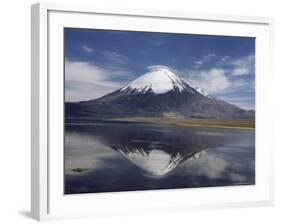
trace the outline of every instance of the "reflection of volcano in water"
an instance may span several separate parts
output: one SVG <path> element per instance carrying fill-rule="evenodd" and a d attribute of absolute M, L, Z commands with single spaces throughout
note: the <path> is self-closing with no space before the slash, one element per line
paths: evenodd
<path fill-rule="evenodd" d="M 159 177 L 164 176 L 188 160 L 198 158 L 209 150 L 220 145 L 223 140 L 218 136 L 205 135 L 201 133 L 191 132 L 186 129 L 175 128 L 169 131 L 163 131 L 163 127 L 157 127 L 157 129 L 151 132 L 151 126 L 149 132 L 149 136 L 146 132 L 146 126 L 140 126 L 142 127 L 135 126 L 133 131 L 131 128 L 127 128 L 119 132 L 114 135 L 110 134 L 103 137 L 104 144 L 108 145 L 111 148 L 120 153 L 131 162 L 144 171 L 146 175 L 153 177 Z M 142 129 L 141 131 L 137 129 Z"/>
<path fill-rule="evenodd" d="M 127 124 L 119 123 L 111 124 L 101 123 L 96 125 L 83 127 L 84 128 L 78 131 L 82 134 L 83 132 L 90 133 L 103 144 L 113 149 L 117 152 L 121 154 L 132 163 L 142 170 L 144 174 L 153 177 L 162 177 L 169 173 L 188 160 L 198 158 L 207 152 L 207 151 L 222 145 L 226 141 L 225 137 L 215 131 L 211 134 L 197 129 L 184 128 L 175 126 L 156 125 L 136 124 Z"/>
<path fill-rule="evenodd" d="M 254 132 L 223 129 L 191 128 L 172 125 L 140 124 L 98 121 L 89 125 L 66 125 L 65 148 L 65 193 L 68 194 L 146 190 L 173 189 L 184 188 L 255 184 L 255 167 Z M 78 172 L 72 172 L 74 168 Z"/>
<path fill-rule="evenodd" d="M 154 149 L 150 150 L 146 148 L 141 147 L 131 148 L 126 146 L 119 148 L 112 146 L 115 150 L 119 152 L 127 158 L 133 163 L 150 175 L 154 177 L 158 177 L 163 176 L 173 170 L 188 159 L 199 158 L 201 154 L 205 154 L 207 150 L 203 150 L 200 152 L 194 153 L 190 152 L 185 154 L 183 153 L 177 152 L 169 154 L 168 152 L 160 149 Z"/>

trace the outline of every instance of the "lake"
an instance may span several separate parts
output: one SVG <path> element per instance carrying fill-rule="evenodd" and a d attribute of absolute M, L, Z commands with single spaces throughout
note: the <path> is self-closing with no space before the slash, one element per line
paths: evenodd
<path fill-rule="evenodd" d="M 108 192 L 164 189 L 187 188 L 220 186 L 251 185 L 255 184 L 255 131 L 215 128 L 197 128 L 168 125 L 116 122 L 104 122 L 99 121 L 88 124 L 65 124 L 65 194 Z"/>

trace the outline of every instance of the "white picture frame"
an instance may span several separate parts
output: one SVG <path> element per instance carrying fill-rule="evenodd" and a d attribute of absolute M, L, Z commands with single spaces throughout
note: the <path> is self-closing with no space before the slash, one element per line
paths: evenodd
<path fill-rule="evenodd" d="M 271 81 L 273 76 L 272 65 L 273 33 L 273 19 L 269 18 L 195 13 L 139 10 L 101 9 L 90 6 L 39 3 L 32 6 L 32 133 L 31 212 L 33 218 L 39 220 L 124 215 L 128 213 L 139 214 L 144 213 L 184 211 L 194 209 L 222 208 L 273 205 L 273 148 L 269 129 L 272 122 L 270 114 L 271 108 L 267 98 Z M 233 35 L 238 36 L 251 36 L 256 37 L 256 171 L 256 186 L 219 187 L 190 189 L 109 193 L 74 195 L 63 195 L 63 187 L 63 100 L 63 46 L 62 29 L 67 26 L 89 28 L 118 29 L 122 30 L 188 32 L 200 34 Z"/>

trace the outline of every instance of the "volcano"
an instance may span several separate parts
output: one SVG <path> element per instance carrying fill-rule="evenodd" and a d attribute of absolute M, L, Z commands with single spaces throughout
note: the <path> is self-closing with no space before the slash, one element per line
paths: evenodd
<path fill-rule="evenodd" d="M 65 104 L 65 118 L 89 118 L 112 117 L 124 116 L 165 117 L 192 118 L 254 118 L 254 112 L 245 110 L 211 95 L 198 87 L 193 86 L 181 79 L 175 70 L 165 66 L 150 66 L 148 72 L 140 76 L 136 79 L 122 88 L 96 99 L 91 100 Z"/>

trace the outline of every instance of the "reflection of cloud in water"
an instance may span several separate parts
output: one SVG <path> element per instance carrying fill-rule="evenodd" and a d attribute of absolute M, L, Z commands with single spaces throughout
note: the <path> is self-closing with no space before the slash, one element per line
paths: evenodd
<path fill-rule="evenodd" d="M 242 175 L 235 173 L 230 173 L 230 175 L 229 175 L 231 180 L 233 180 L 235 182 L 242 182 L 246 181 L 246 177 Z"/>
<path fill-rule="evenodd" d="M 177 174 L 183 176 L 204 177 L 210 180 L 227 180 L 231 183 L 236 185 L 239 184 L 253 184 L 255 179 L 254 172 L 255 174 L 255 167 L 254 156 L 249 151 L 242 147 L 235 152 L 235 149 L 226 147 L 226 148 L 222 147 L 213 150 L 203 155 L 199 158 L 195 160 L 190 160 L 190 159 L 183 163 L 181 167 L 177 170 Z M 239 152 L 244 150 L 244 155 Z M 227 150 L 230 153 L 226 153 Z"/>
<path fill-rule="evenodd" d="M 65 138 L 65 144 L 67 152 L 65 154 L 65 170 L 66 174 L 75 175 L 81 175 L 81 173 L 74 172 L 72 169 L 81 168 L 85 168 L 91 170 L 98 169 L 110 165 L 105 161 L 108 159 L 115 158 L 117 159 L 121 156 L 117 153 L 114 153 L 110 148 L 103 144 L 96 138 L 92 136 L 86 135 L 82 135 L 75 133 L 68 133 L 67 138 Z"/>
<path fill-rule="evenodd" d="M 196 175 L 201 176 L 203 175 L 211 179 L 220 178 L 223 174 L 228 164 L 224 159 L 218 157 L 211 154 L 206 154 L 195 160 L 190 160 L 186 161 L 182 166 L 187 170 L 184 173 L 184 175 Z"/>

